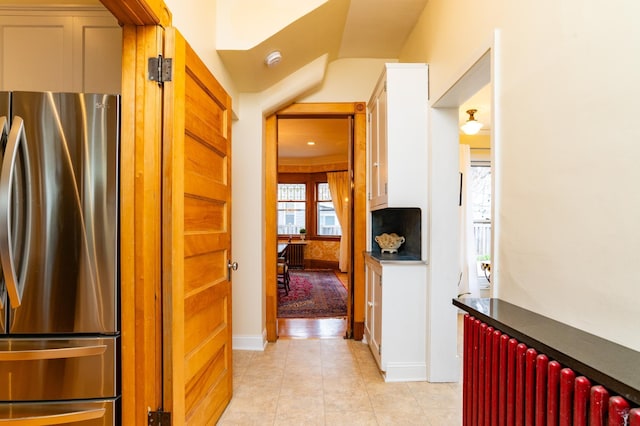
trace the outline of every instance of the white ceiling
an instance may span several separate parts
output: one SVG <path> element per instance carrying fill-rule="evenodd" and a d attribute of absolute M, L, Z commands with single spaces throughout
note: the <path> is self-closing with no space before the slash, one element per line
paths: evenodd
<path fill-rule="evenodd" d="M 280 158 L 297 159 L 321 158 L 329 161 L 346 162 L 350 138 L 350 127 L 348 118 L 286 118 L 278 120 L 278 153 Z M 313 145 L 308 145 L 309 140 L 316 143 Z"/>

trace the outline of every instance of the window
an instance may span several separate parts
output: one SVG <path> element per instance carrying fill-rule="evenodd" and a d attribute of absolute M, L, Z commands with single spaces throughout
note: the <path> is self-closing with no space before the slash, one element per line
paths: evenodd
<path fill-rule="evenodd" d="M 317 184 L 317 199 L 316 203 L 317 221 L 317 236 L 341 236 L 341 229 L 332 200 L 328 184 L 327 182 Z"/>
<path fill-rule="evenodd" d="M 279 238 L 298 237 L 300 229 L 306 228 L 306 239 L 338 240 L 341 235 L 341 228 L 335 211 L 325 172 L 316 173 L 283 173 L 279 174 L 278 193 L 277 229 Z"/>
<path fill-rule="evenodd" d="M 284 234 L 295 235 L 299 234 L 300 229 L 306 228 L 306 204 L 307 200 L 306 195 L 306 183 L 287 183 L 285 184 L 278 184 L 278 234 L 282 235 Z"/>

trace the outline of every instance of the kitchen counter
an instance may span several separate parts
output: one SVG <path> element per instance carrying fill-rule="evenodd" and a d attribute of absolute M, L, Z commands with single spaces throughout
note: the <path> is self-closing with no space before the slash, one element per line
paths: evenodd
<path fill-rule="evenodd" d="M 426 263 L 418 255 L 402 253 L 391 253 L 369 252 L 364 252 L 365 256 L 368 256 L 382 263 L 399 262 L 405 263 L 410 262 L 420 263 L 422 264 Z"/>

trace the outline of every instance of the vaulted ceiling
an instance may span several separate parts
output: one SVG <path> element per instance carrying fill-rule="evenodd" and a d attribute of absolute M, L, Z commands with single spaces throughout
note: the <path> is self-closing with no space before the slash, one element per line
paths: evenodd
<path fill-rule="evenodd" d="M 328 61 L 345 58 L 377 58 L 393 60 L 399 57 L 401 49 L 429 0 L 329 0 L 250 48 L 239 50 L 218 49 L 218 52 L 240 92 L 258 92 L 268 88 L 325 54 Z M 298 159 L 302 162 L 317 161 L 323 162 L 346 161 L 349 138 L 348 122 L 344 119 L 305 119 L 283 119 L 279 125 L 278 138 L 280 158 Z M 278 65 L 270 68 L 265 65 L 265 56 L 276 50 L 281 51 L 282 59 Z M 311 140 L 315 145 L 307 145 Z"/>
<path fill-rule="evenodd" d="M 396 60 L 429 0 L 328 0 L 312 10 L 270 35 L 242 49 L 226 49 L 221 45 L 218 52 L 240 92 L 259 92 L 268 88 L 324 55 L 327 63 L 341 58 L 370 58 Z M 341 155 L 346 159 L 346 148 L 348 144 L 348 127 L 344 120 L 312 119 L 285 119 L 279 126 L 279 157 L 290 159 L 297 158 L 302 162 L 309 162 L 311 157 L 329 162 Z M 486 129 L 490 120 L 490 103 L 488 99 L 489 89 L 480 94 L 460 108 L 460 123 L 467 120 L 466 110 L 472 108 L 478 109 L 477 120 L 484 120 Z M 282 53 L 282 59 L 275 67 L 266 67 L 264 57 L 276 50 Z M 231 28 L 236 32 L 241 32 L 241 28 Z M 307 145 L 310 140 L 316 143 L 311 146 Z"/>
<path fill-rule="evenodd" d="M 248 49 L 232 50 L 220 46 L 218 52 L 240 92 L 260 92 L 316 59 L 328 55 L 328 61 L 341 58 L 397 58 L 402 47 L 421 14 L 428 0 L 328 0 L 323 4 Z M 280 51 L 283 59 L 277 66 L 270 68 L 265 65 L 265 57 L 274 50 Z"/>

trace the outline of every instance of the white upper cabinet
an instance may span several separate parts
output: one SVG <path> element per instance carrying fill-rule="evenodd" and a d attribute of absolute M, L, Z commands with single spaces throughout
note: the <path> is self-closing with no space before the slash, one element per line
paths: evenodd
<path fill-rule="evenodd" d="M 428 101 L 428 68 L 426 64 L 417 64 L 391 63 L 386 65 L 368 104 L 369 122 L 369 160 L 368 169 L 370 210 L 391 207 L 420 207 L 426 203 L 427 173 L 427 123 Z"/>
<path fill-rule="evenodd" d="M 0 90 L 76 92 L 120 94 L 121 87 L 122 30 L 115 18 L 105 11 L 75 11 L 71 9 L 50 11 L 24 10 L 14 11 L 0 10 Z"/>

